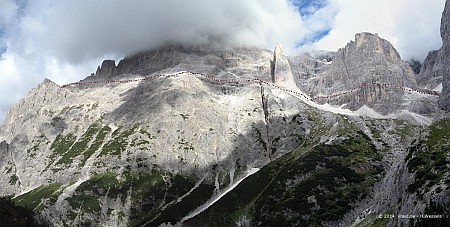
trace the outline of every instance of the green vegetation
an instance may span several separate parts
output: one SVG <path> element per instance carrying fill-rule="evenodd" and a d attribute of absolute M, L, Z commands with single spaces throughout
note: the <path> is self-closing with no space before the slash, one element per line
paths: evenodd
<path fill-rule="evenodd" d="M 180 150 L 184 150 L 186 152 L 193 151 L 194 149 L 193 144 L 188 142 L 183 138 L 181 138 L 181 140 L 177 142 L 179 143 L 177 144 L 181 145 L 177 148 Z"/>
<path fill-rule="evenodd" d="M 448 226 L 450 222 L 450 207 L 436 202 L 431 201 L 426 207 L 424 213 L 424 215 L 439 215 L 439 218 L 421 218 L 415 221 L 414 222 L 413 226 L 419 226 L 417 227 L 424 226 Z"/>
<path fill-rule="evenodd" d="M 381 179 L 383 171 L 380 161 L 382 157 L 373 145 L 371 140 L 351 123 L 342 118 L 337 127 L 338 133 L 345 139 L 340 141 L 336 140 L 331 145 L 313 143 L 317 138 L 307 136 L 304 144 L 291 152 L 272 162 L 250 177 L 246 179 L 232 191 L 203 213 L 188 221 L 187 225 L 200 226 L 234 226 L 237 222 L 248 221 L 251 225 L 260 226 L 318 226 L 323 222 L 339 220 L 346 213 L 352 209 L 356 202 L 366 197 L 374 183 Z M 317 126 L 312 133 L 319 136 L 324 126 Z"/>
<path fill-rule="evenodd" d="M 406 137 L 410 137 L 413 135 L 414 127 L 413 125 L 408 123 L 404 120 L 393 119 L 395 120 L 392 120 L 396 123 L 396 127 L 394 133 L 400 136 L 402 136 L 401 137 L 403 141 Z"/>
<path fill-rule="evenodd" d="M 382 138 L 382 136 L 380 132 L 374 125 L 374 122 L 376 121 L 372 120 L 374 121 L 370 121 L 370 123 L 366 125 L 369 127 L 369 128 L 371 132 L 373 137 L 378 140 Z"/>
<path fill-rule="evenodd" d="M 112 197 L 117 196 L 117 193 L 113 193 L 116 195 L 111 195 L 110 189 L 114 192 L 114 190 L 120 187 L 120 183 L 117 179 L 117 174 L 111 173 L 106 173 L 102 174 L 97 174 L 93 176 L 88 180 L 80 184 L 75 191 L 75 192 L 71 197 L 67 198 L 67 200 L 72 208 L 74 213 L 69 216 L 69 219 L 74 219 L 78 214 L 87 213 L 98 213 L 101 211 L 100 202 L 101 196 L 108 196 Z M 123 195 L 127 195 L 125 191 Z"/>
<path fill-rule="evenodd" d="M 8 162 L 8 164 L 10 167 L 5 170 L 6 172 L 4 173 L 8 174 L 12 172 L 13 168 L 14 167 L 12 167 L 10 162 Z"/>
<path fill-rule="evenodd" d="M 27 153 L 30 157 L 34 157 L 36 154 L 36 153 L 41 146 L 49 143 L 48 138 L 47 138 L 43 135 L 39 135 L 41 136 L 38 136 L 34 139 L 31 142 L 31 148 L 27 149 Z"/>
<path fill-rule="evenodd" d="M 99 131 L 95 139 L 92 143 L 89 148 L 86 149 L 83 153 L 83 159 L 79 166 L 84 166 L 84 165 L 86 161 L 93 153 L 99 149 L 103 142 L 106 136 L 107 135 L 111 132 L 111 128 L 107 126 L 105 126 Z"/>
<path fill-rule="evenodd" d="M 84 107 L 83 103 L 82 105 L 76 106 L 66 106 L 62 109 L 61 110 L 59 114 L 60 115 L 66 114 L 67 113 L 72 110 L 78 109 L 82 109 Z"/>
<path fill-rule="evenodd" d="M 149 139 L 150 140 L 156 139 L 156 137 L 152 135 L 147 131 L 145 129 L 141 128 L 138 133 L 137 135 L 139 135 L 140 133 L 141 136 L 137 138 L 135 138 L 130 142 L 129 146 L 134 147 L 140 147 L 144 149 L 148 149 L 150 143 Z M 147 135 L 148 139 L 142 139 L 142 136 L 146 137 Z"/>
<path fill-rule="evenodd" d="M 72 163 L 73 159 L 74 158 L 83 153 L 83 152 L 87 147 L 88 143 L 92 140 L 94 136 L 98 131 L 98 125 L 94 123 L 94 124 L 90 125 L 87 130 L 81 137 L 78 141 L 73 144 L 68 151 L 63 154 L 61 158 L 57 163 L 58 164 L 68 164 Z"/>
<path fill-rule="evenodd" d="M 113 155 L 115 155 L 120 156 L 122 152 L 126 150 L 126 148 L 128 145 L 129 141 L 128 137 L 133 134 L 136 130 L 136 127 L 133 127 L 126 130 L 122 131 L 118 129 L 113 132 L 111 140 L 106 144 L 102 147 L 102 151 L 100 152 L 100 156 Z"/>
<path fill-rule="evenodd" d="M 107 172 L 109 173 L 97 174 L 93 176 L 88 180 L 82 183 L 77 187 L 76 191 L 79 192 L 83 192 L 88 190 L 93 192 L 95 194 L 101 194 L 105 193 L 107 189 L 114 188 L 118 188 L 120 184 L 117 178 L 117 174 Z"/>
<path fill-rule="evenodd" d="M 173 175 L 160 171 L 154 170 L 149 173 L 145 172 L 125 172 L 119 176 L 118 174 L 108 172 L 94 175 L 88 180 L 80 184 L 75 191 L 73 196 L 67 199 L 72 208 L 72 213 L 68 218 L 72 220 L 77 216 L 87 213 L 92 214 L 101 212 L 100 201 L 105 197 L 113 200 L 120 198 L 122 203 L 126 203 L 127 196 L 130 196 L 134 209 L 130 216 L 131 226 L 140 226 L 154 219 L 151 223 L 157 226 L 163 222 L 176 221 L 201 204 L 203 204 L 211 195 L 213 190 L 212 186 L 202 184 L 188 196 L 181 201 L 177 202 L 178 198 L 185 194 L 194 186 L 194 182 L 185 177 L 178 175 Z M 110 208 L 109 213 L 113 212 Z"/>
<path fill-rule="evenodd" d="M 45 202 L 49 202 L 52 203 L 56 202 L 57 197 L 62 193 L 63 188 L 61 188 L 62 185 L 58 183 L 54 183 L 47 185 L 43 185 L 29 192 L 19 196 L 13 199 L 15 203 L 19 205 L 35 211 L 41 211 L 45 206 Z"/>
<path fill-rule="evenodd" d="M 190 115 L 188 114 L 180 114 L 180 116 L 184 119 L 182 120 L 187 120 Z"/>
<path fill-rule="evenodd" d="M 19 179 L 17 175 L 15 174 L 11 176 L 9 182 L 10 185 L 15 185 Z M 20 182 L 19 183 L 20 185 Z"/>
<path fill-rule="evenodd" d="M 85 213 L 89 213 L 100 212 L 101 208 L 99 203 L 98 198 L 89 195 L 85 195 L 81 194 L 82 195 L 75 195 L 71 197 L 70 196 L 67 200 L 72 208 L 78 210 L 78 209 Z"/>
<path fill-rule="evenodd" d="M 346 161 L 349 162 L 346 164 L 357 163 L 363 163 L 367 161 L 381 161 L 382 157 L 381 153 L 376 152 L 376 148 L 375 147 L 368 136 L 363 133 L 363 132 L 355 130 L 355 133 L 353 134 L 351 139 L 347 139 L 341 142 L 342 146 L 352 151 L 357 151 L 351 153 Z"/>
<path fill-rule="evenodd" d="M 55 140 L 51 145 L 50 149 L 51 149 L 53 153 L 50 158 L 54 161 L 55 157 L 62 155 L 67 152 L 70 148 L 75 142 L 76 138 L 74 135 L 69 133 L 70 134 L 65 135 L 65 136 L 61 134 L 58 135 Z"/>
<path fill-rule="evenodd" d="M 448 171 L 448 166 L 450 163 L 448 159 L 450 152 L 450 119 L 443 119 L 432 124 L 429 129 L 429 133 L 427 137 L 423 138 L 410 148 L 409 153 L 406 158 L 409 172 L 415 173 L 415 181 L 408 187 L 408 191 L 412 193 L 415 192 L 419 192 L 419 197 L 424 192 L 426 192 L 433 186 L 444 180 L 444 176 Z M 446 186 L 450 186 L 448 181 Z"/>
<path fill-rule="evenodd" d="M 338 135 L 347 136 L 348 136 L 356 132 L 358 132 L 360 131 L 358 127 L 353 123 L 349 121 L 347 117 L 343 116 L 340 116 L 340 120 L 338 122 L 336 131 Z"/>
<path fill-rule="evenodd" d="M 0 216 L 1 226 L 27 226 L 32 227 L 45 226 L 49 226 L 46 224 L 40 224 L 34 219 L 34 215 L 33 211 L 22 206 L 18 206 L 12 201 L 10 197 L 0 197 Z"/>
<path fill-rule="evenodd" d="M 263 148 L 263 149 L 267 151 L 268 150 L 268 146 L 266 142 L 263 138 L 263 136 L 259 128 L 258 128 L 253 124 L 251 125 L 253 130 L 256 134 L 257 141 L 260 142 Z"/>
<path fill-rule="evenodd" d="M 123 131 L 121 128 L 116 129 L 112 134 L 112 139 L 102 146 L 107 135 L 111 133 L 111 128 L 107 126 L 100 128 L 99 123 L 95 123 L 90 125 L 84 134 L 77 140 L 73 134 L 69 134 L 65 135 L 59 134 L 51 146 L 53 153 L 50 158 L 53 161 L 56 157 L 61 156 L 61 157 L 56 164 L 71 164 L 74 158 L 82 155 L 81 161 L 79 164 L 80 167 L 84 165 L 88 158 L 94 154 L 97 150 L 101 149 L 100 156 L 111 155 L 119 155 L 125 150 L 129 142 L 129 136 L 136 132 L 136 126 Z M 149 144 L 149 141 L 140 139 L 140 140 L 135 139 L 131 143 L 132 146 L 137 146 Z M 144 135 L 148 135 L 150 139 L 154 139 L 154 137 L 141 128 L 140 133 Z M 47 168 L 52 164 L 50 163 Z"/>
<path fill-rule="evenodd" d="M 194 187 L 194 182 L 188 178 L 178 175 L 176 175 L 171 178 L 171 186 L 162 190 L 158 190 L 154 188 L 157 184 L 153 185 L 153 191 L 149 191 L 147 187 L 143 184 L 141 184 L 141 195 L 144 191 L 142 198 L 147 198 L 142 201 L 142 203 L 147 205 L 142 206 L 142 211 L 134 214 L 130 217 L 131 221 L 131 226 L 158 226 L 163 223 L 169 222 L 174 224 L 180 220 L 184 216 L 202 204 L 206 202 L 212 195 L 214 187 L 206 184 L 201 184 L 187 196 L 179 202 L 178 198 L 187 193 L 190 189 Z M 159 193 L 166 193 L 165 206 L 159 208 L 155 205 L 159 202 L 156 198 L 162 199 L 156 195 L 165 196 Z M 155 199 L 148 200 L 153 197 Z M 156 204 L 153 206 L 149 206 L 152 204 Z"/>

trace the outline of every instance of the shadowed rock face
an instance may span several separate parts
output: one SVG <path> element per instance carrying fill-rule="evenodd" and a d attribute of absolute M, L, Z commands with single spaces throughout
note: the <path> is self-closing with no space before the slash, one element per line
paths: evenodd
<path fill-rule="evenodd" d="M 423 64 L 418 75 L 417 74 L 417 79 L 418 85 L 429 89 L 433 89 L 442 83 L 443 69 L 443 55 L 442 57 L 443 52 L 438 50 L 433 50 L 435 51 L 430 51 Z"/>
<path fill-rule="evenodd" d="M 108 78 L 109 78 L 116 74 L 116 70 L 115 61 L 113 60 L 104 60 L 102 63 L 102 65 L 98 67 L 96 72 L 95 75 L 99 77 Z"/>
<path fill-rule="evenodd" d="M 167 46 L 154 50 L 146 51 L 138 53 L 123 59 L 116 65 L 114 60 L 104 60 L 101 66 L 97 69 L 96 73 L 91 76 L 95 78 L 109 79 L 115 76 L 126 74 L 139 74 L 144 75 L 153 73 L 157 71 L 177 65 L 181 62 L 182 53 L 187 53 L 206 54 L 200 49 L 195 49 L 178 46 L 172 45 L 174 46 Z"/>
<path fill-rule="evenodd" d="M 448 28 L 450 21 L 450 5 L 449 1 L 446 1 L 444 10 L 442 14 L 441 23 L 441 35 L 443 46 L 438 50 L 430 51 L 425 61 L 417 78 L 419 85 L 426 87 L 424 88 L 433 89 L 438 88 L 442 83 L 442 90 L 441 95 L 439 101 L 439 107 L 447 112 L 450 111 L 450 42 L 450 29 Z"/>
<path fill-rule="evenodd" d="M 439 104 L 441 108 L 447 111 L 450 111 L 450 27 L 449 29 L 450 23 L 450 0 L 446 0 L 445 7 L 442 15 L 441 24 L 441 35 L 443 43 L 443 47 L 439 50 L 443 52 L 443 60 L 444 64 L 443 75 L 443 87 L 442 94 L 439 101 Z"/>

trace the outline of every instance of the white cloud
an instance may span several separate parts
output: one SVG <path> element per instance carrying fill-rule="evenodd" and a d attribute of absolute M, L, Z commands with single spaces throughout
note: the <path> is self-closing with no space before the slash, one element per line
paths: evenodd
<path fill-rule="evenodd" d="M 302 21 L 298 13 L 289 4 L 287 0 L 265 0 L 257 1 L 223 0 L 218 1 L 202 0 L 142 1 L 134 0 L 130 1 L 114 0 L 79 0 L 51 1 L 47 0 L 28 7 L 30 13 L 22 21 L 19 35 L 27 40 L 19 40 L 19 44 L 32 42 L 39 50 L 61 59 L 74 63 L 79 63 L 87 59 L 108 54 L 123 56 L 132 52 L 150 48 L 160 45 L 166 42 L 201 43 L 226 43 L 252 45 L 263 47 L 272 47 L 277 40 L 286 43 L 293 43 L 304 35 Z M 40 11 L 34 10 L 39 7 Z"/>
<path fill-rule="evenodd" d="M 12 0 L 1 0 L 0 3 L 0 26 L 5 25 L 8 21 L 12 20 L 11 19 L 14 15 L 18 7 L 16 5 Z"/>
<path fill-rule="evenodd" d="M 7 54 L 3 54 L 3 58 L 0 62 L 0 95 L 2 98 L 0 105 L 0 120 L 2 120 L 3 115 L 7 110 L 9 105 L 17 100 L 24 95 L 26 91 L 32 88 L 32 84 L 37 81 L 29 81 L 23 76 L 30 72 L 29 65 L 25 62 L 21 62 L 13 56 Z M 22 63 L 26 63 L 22 67 L 18 67 Z M 28 83 L 24 83 L 25 80 Z"/>
<path fill-rule="evenodd" d="M 383 38 L 391 42 L 400 53 L 403 59 L 408 59 L 412 57 L 424 60 L 429 50 L 438 49 L 441 45 L 441 39 L 439 33 L 441 14 L 443 10 L 445 0 L 398 0 L 394 1 L 390 0 L 334 0 L 333 2 L 338 10 L 330 34 L 314 45 L 318 49 L 336 50 L 341 47 L 351 40 L 353 40 L 356 33 L 365 31 L 379 34 Z"/>

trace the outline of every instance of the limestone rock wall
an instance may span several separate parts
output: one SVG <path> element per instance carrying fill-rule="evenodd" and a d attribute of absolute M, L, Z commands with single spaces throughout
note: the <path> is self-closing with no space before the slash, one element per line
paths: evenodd
<path fill-rule="evenodd" d="M 271 70 L 272 78 L 272 82 L 280 86 L 293 89 L 298 89 L 296 85 L 288 59 L 283 55 L 283 51 L 281 45 L 277 44 L 274 51 L 274 55 L 273 57 Z"/>
<path fill-rule="evenodd" d="M 443 72 L 442 87 L 443 87 L 441 96 L 439 102 L 440 107 L 445 110 L 450 112 L 450 27 L 449 29 L 450 23 L 450 1 L 447 0 L 445 4 L 444 10 L 442 14 L 441 25 L 441 35 L 443 43 L 443 47 L 440 49 L 443 53 L 443 60 L 444 64 Z"/>
<path fill-rule="evenodd" d="M 345 48 L 339 49 L 333 59 L 329 70 L 311 79 L 309 86 L 309 91 L 313 96 L 318 95 L 329 95 L 354 89 L 364 84 L 379 83 L 391 83 L 413 88 L 418 88 L 414 73 L 408 63 L 402 61 L 399 54 L 395 49 L 388 41 L 381 38 L 376 34 L 364 33 L 360 33 L 355 35 L 355 40 L 347 44 Z M 398 108 L 398 99 L 403 93 L 401 90 L 389 92 L 384 92 L 379 89 L 370 89 L 362 88 L 361 90 L 352 94 L 327 101 L 337 105 L 347 104 L 352 103 L 348 107 L 352 109 L 357 109 L 365 105 L 373 108 L 377 111 L 385 113 L 396 111 Z"/>
<path fill-rule="evenodd" d="M 429 52 L 423 64 L 417 77 L 417 81 L 419 86 L 429 89 L 434 89 L 439 86 L 442 82 L 443 76 L 444 62 L 444 58 L 443 51 L 439 50 L 435 50 Z"/>

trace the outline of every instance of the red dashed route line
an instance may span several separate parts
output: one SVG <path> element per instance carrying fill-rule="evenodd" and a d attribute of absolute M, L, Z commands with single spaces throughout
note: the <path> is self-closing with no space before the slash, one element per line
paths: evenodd
<path fill-rule="evenodd" d="M 408 92 L 412 92 L 419 93 L 425 95 L 434 96 L 439 97 L 439 92 L 429 91 L 425 92 L 395 84 L 389 83 L 377 83 L 363 84 L 353 89 L 344 92 L 336 93 L 331 95 L 325 96 L 318 96 L 311 98 L 304 94 L 300 92 L 295 91 L 281 87 L 273 83 L 262 80 L 257 78 L 251 79 L 218 79 L 211 76 L 200 73 L 191 72 L 187 71 L 183 71 L 173 74 L 157 74 L 152 76 L 133 79 L 123 80 L 104 80 L 96 81 L 76 82 L 63 85 L 62 88 L 70 86 L 86 85 L 97 84 L 111 84 L 115 83 L 119 84 L 143 81 L 148 81 L 159 78 L 165 78 L 176 77 L 182 74 L 189 74 L 194 76 L 199 77 L 212 81 L 221 83 L 238 84 L 248 84 L 258 82 L 256 83 L 264 84 L 268 85 L 283 91 L 302 96 L 304 98 L 310 101 L 320 101 L 326 99 L 332 99 L 341 96 L 348 95 L 352 93 L 356 92 L 360 89 L 366 87 L 374 87 L 379 86 L 396 88 L 401 89 Z"/>

